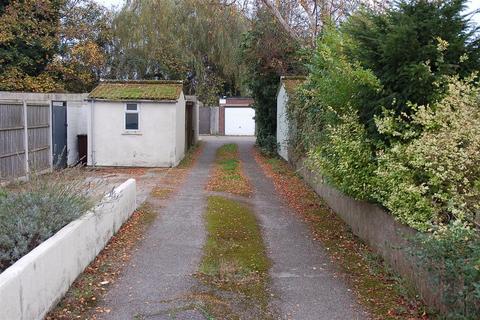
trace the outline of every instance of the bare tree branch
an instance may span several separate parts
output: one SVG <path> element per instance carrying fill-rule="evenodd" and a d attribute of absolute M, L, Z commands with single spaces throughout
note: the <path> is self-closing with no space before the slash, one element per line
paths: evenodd
<path fill-rule="evenodd" d="M 275 17 L 280 24 L 284 29 L 292 38 L 297 40 L 301 40 L 298 34 L 294 31 L 283 17 L 277 7 L 269 0 L 262 0 L 262 1 Z"/>
<path fill-rule="evenodd" d="M 389 6 L 393 0 L 222 0 L 236 2 L 240 7 L 247 8 L 263 5 L 266 9 L 270 11 L 281 27 L 294 39 L 305 45 L 310 45 L 315 48 L 318 33 L 323 29 L 326 24 L 331 23 L 338 24 L 345 20 L 350 14 L 363 5 L 373 10 L 382 11 Z"/>

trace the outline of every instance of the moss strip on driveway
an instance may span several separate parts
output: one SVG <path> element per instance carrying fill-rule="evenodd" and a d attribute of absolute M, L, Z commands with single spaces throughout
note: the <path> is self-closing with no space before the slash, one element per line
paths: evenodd
<path fill-rule="evenodd" d="M 273 317 L 269 307 L 269 300 L 270 294 L 268 289 L 269 279 L 268 271 L 270 267 L 260 229 L 253 211 L 248 207 L 237 201 L 218 196 L 209 196 L 206 217 L 207 239 L 204 249 L 204 254 L 196 277 L 211 290 L 209 294 L 216 298 L 203 299 L 204 306 L 210 315 L 219 319 L 268 319 Z"/>
<path fill-rule="evenodd" d="M 252 187 L 242 171 L 242 164 L 239 157 L 237 144 L 230 143 L 223 145 L 217 149 L 214 171 L 212 177 L 211 177 L 207 186 L 207 190 L 221 192 L 225 192 L 245 196 L 250 196 L 252 193 Z"/>

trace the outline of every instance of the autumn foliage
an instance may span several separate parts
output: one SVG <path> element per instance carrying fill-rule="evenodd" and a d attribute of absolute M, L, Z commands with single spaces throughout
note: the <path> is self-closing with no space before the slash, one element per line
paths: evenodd
<path fill-rule="evenodd" d="M 106 47 L 109 42 L 109 26 L 107 22 L 109 17 L 106 9 L 91 0 L 72 1 L 52 0 L 3 1 L 0 8 L 0 90 L 42 92 L 60 92 L 64 91 L 83 92 L 89 91 L 98 81 L 106 66 Z"/>

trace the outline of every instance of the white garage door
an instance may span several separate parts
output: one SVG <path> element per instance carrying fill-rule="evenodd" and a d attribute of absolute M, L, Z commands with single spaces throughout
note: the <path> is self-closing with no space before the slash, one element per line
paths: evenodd
<path fill-rule="evenodd" d="M 225 135 L 255 135 L 255 120 L 254 122 L 255 110 L 252 108 L 225 108 Z"/>

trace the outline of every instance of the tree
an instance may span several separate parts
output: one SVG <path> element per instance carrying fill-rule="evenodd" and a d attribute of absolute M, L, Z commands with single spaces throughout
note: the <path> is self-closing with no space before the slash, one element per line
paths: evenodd
<path fill-rule="evenodd" d="M 245 18 L 236 5 L 227 5 L 221 0 L 206 1 L 194 0 L 186 0 L 176 1 L 172 0 L 158 1 L 149 0 L 143 1 L 133 0 L 124 7 L 114 20 L 114 45 L 111 75 L 117 78 L 140 78 L 179 79 L 186 80 L 186 92 L 199 95 L 201 100 L 208 104 L 218 104 L 218 96 L 225 94 L 238 94 L 241 88 L 242 67 L 236 62 L 241 35 L 247 28 Z"/>
<path fill-rule="evenodd" d="M 59 32 L 59 37 L 60 43 L 56 58 L 52 67 L 56 72 L 59 79 L 63 84 L 67 91 L 78 92 L 88 92 L 98 83 L 99 79 L 106 74 L 108 51 L 111 46 L 112 37 L 111 30 L 111 23 L 112 13 L 102 6 L 91 0 L 67 0 L 61 10 L 61 22 Z"/>
<path fill-rule="evenodd" d="M 358 0 L 285 0 L 281 1 L 261 0 L 261 1 L 277 20 L 279 24 L 292 38 L 315 47 L 318 34 L 323 30 L 324 26 L 332 23 L 337 24 L 345 19 L 361 5 L 369 7 L 376 11 L 385 9 L 388 4 L 388 0 L 376 0 L 372 1 Z"/>
<path fill-rule="evenodd" d="M 48 92 L 55 91 L 62 91 L 85 92 L 91 90 L 105 72 L 107 51 L 110 43 L 110 14 L 105 8 L 97 4 L 92 0 L 15 0 L 1 2 L 0 9 L 0 89 L 7 90 L 34 91 Z"/>
<path fill-rule="evenodd" d="M 397 5 L 383 13 L 379 14 L 370 10 L 365 10 L 353 16 L 343 28 L 353 41 L 349 51 L 350 58 L 360 62 L 362 66 L 373 71 L 382 84 L 383 90 L 375 97 L 364 97 L 360 115 L 372 136 L 378 139 L 379 135 L 376 129 L 374 118 L 382 114 L 384 108 L 394 110 L 396 115 L 411 115 L 415 110 L 414 105 L 429 105 L 441 99 L 446 89 L 446 76 L 457 74 L 461 77 L 467 76 L 480 67 L 479 35 L 464 14 L 466 0 L 429 1 L 425 0 L 401 0 Z"/>
<path fill-rule="evenodd" d="M 59 25 L 60 11 L 63 0 L 13 0 L 11 1 L 3 1 L 0 10 L 0 90 L 26 90 L 41 91 L 58 89 L 59 86 L 46 68 L 52 60 L 58 48 L 58 42 L 57 33 Z"/>
<path fill-rule="evenodd" d="M 281 75 L 297 74 L 305 72 L 299 51 L 300 45 L 285 32 L 271 13 L 262 6 L 260 6 L 254 17 L 251 30 L 245 34 L 242 44 L 242 60 L 247 69 L 247 77 L 248 87 L 255 101 L 257 132 L 257 142 L 265 151 L 272 152 L 276 150 L 276 95 L 279 84 L 279 80 Z"/>

